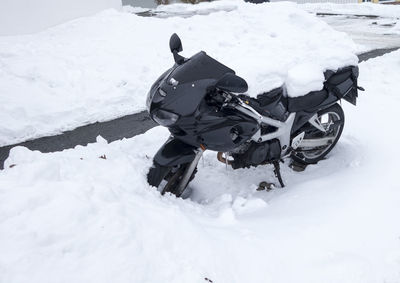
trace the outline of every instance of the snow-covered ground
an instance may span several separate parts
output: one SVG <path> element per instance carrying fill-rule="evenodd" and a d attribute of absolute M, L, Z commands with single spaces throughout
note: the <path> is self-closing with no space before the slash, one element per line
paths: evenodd
<path fill-rule="evenodd" d="M 257 5 L 246 3 L 240 0 L 224 0 L 195 6 L 181 5 L 172 5 L 174 9 L 198 9 L 200 13 L 213 13 L 186 18 L 176 17 L 164 19 L 137 16 L 128 12 L 106 11 L 91 17 L 77 19 L 33 35 L 0 37 L 0 146 L 11 144 L 41 136 L 54 134 L 93 122 L 107 120 L 144 110 L 146 94 L 151 84 L 162 72 L 174 63 L 168 47 L 169 36 L 175 32 L 181 36 L 184 49 L 183 55 L 190 56 L 202 50 L 234 69 L 249 82 L 251 94 L 271 89 L 285 82 L 291 85 L 295 95 L 303 94 L 322 86 L 322 71 L 356 63 L 357 47 L 346 34 L 335 31 L 320 19 L 290 3 L 269 3 Z M 304 67 L 311 71 L 310 79 L 319 78 L 316 84 L 307 84 L 296 77 L 288 75 L 292 69 L 298 70 Z"/>
<path fill-rule="evenodd" d="M 400 6 L 392 5 L 380 5 L 369 3 L 344 4 L 324 3 L 308 3 L 306 4 L 300 4 L 298 7 L 315 14 L 333 14 L 333 16 L 325 16 L 320 18 L 326 22 L 336 30 L 344 32 L 350 36 L 357 45 L 357 53 L 368 51 L 378 48 L 400 47 Z M 234 5 L 227 5 L 223 2 L 218 5 L 210 8 L 206 5 L 189 6 L 181 4 L 179 5 L 161 5 L 151 11 L 158 17 L 167 17 L 176 16 L 187 17 L 195 15 L 208 14 L 217 11 L 230 11 L 238 8 Z M 138 8 L 124 8 L 133 12 L 142 12 L 147 11 L 150 9 Z M 281 0 L 273 0 L 270 2 L 281 2 Z"/>
<path fill-rule="evenodd" d="M 398 180 L 398 162 L 400 137 L 398 129 L 400 50 L 360 64 L 360 83 L 367 91 L 360 94 L 357 107 L 344 103 L 346 122 L 342 138 L 326 160 L 297 174 L 284 165 L 283 175 L 288 187 L 270 192 L 256 192 L 257 183 L 264 180 L 275 181 L 270 166 L 233 171 L 217 161 L 215 153 L 207 152 L 192 186 L 194 191 L 191 200 L 176 199 L 172 196 L 162 196 L 146 183 L 145 176 L 155 152 L 168 135 L 165 129 L 157 127 L 142 135 L 129 139 L 108 144 L 100 138 L 97 143 L 60 152 L 44 154 L 19 147 L 13 149 L 4 170 L 0 172 L 0 282 L 86 282 L 208 282 L 205 277 L 216 283 L 267 282 L 285 282 L 400 283 L 400 186 Z"/>

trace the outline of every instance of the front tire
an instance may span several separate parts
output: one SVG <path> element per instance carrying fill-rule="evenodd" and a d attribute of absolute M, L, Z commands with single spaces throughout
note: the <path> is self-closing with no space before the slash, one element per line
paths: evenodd
<path fill-rule="evenodd" d="M 183 177 L 186 170 L 190 164 L 190 163 L 181 164 L 177 166 L 170 167 L 166 166 L 162 166 L 153 161 L 153 166 L 151 167 L 147 176 L 148 182 L 151 185 L 159 189 L 162 195 L 168 192 L 173 194 L 177 197 L 187 198 L 190 194 L 187 186 L 194 178 L 197 171 L 197 167 L 193 172 L 188 182 L 181 192 L 179 189 L 179 184 Z"/>
<path fill-rule="evenodd" d="M 345 119 L 343 110 L 340 105 L 337 103 L 325 109 L 322 110 L 317 113 L 320 124 L 325 128 L 326 132 L 319 130 L 313 126 L 309 123 L 303 126 L 298 132 L 305 132 L 304 139 L 315 139 L 332 138 L 332 142 L 328 145 L 313 147 L 302 147 L 300 143 L 300 145 L 292 154 L 292 159 L 302 164 L 315 164 L 319 161 L 323 159 L 334 147 L 340 138 L 343 130 Z"/>

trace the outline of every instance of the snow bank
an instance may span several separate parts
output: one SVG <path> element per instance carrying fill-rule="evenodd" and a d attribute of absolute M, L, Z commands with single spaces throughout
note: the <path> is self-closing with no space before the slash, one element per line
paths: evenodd
<path fill-rule="evenodd" d="M 91 15 L 100 11 L 111 8 L 120 9 L 122 5 L 121 0 L 37 0 L 33 1 L 29 0 L 2 0 L 0 3 L 0 35 L 11 35 L 32 33 L 40 31 L 44 29 L 79 17 Z"/>
<path fill-rule="evenodd" d="M 398 21 L 390 30 L 391 33 L 400 35 L 400 21 Z"/>
<path fill-rule="evenodd" d="M 299 5 L 307 11 L 314 12 L 339 14 L 350 15 L 364 15 L 368 16 L 370 15 L 383 17 L 400 18 L 400 6 L 394 5 L 385 5 L 370 3 L 341 4 L 329 3 L 307 3 Z"/>
<path fill-rule="evenodd" d="M 12 283 L 17 282 L 116 282 L 207 282 L 204 277 L 219 283 L 230 282 L 302 282 L 313 283 L 328 282 L 359 283 L 400 282 L 400 253 L 398 216 L 400 212 L 400 187 L 398 183 L 398 162 L 395 157 L 400 155 L 400 135 L 396 130 L 398 121 L 400 51 L 360 64 L 360 83 L 367 91 L 361 94 L 357 108 L 345 103 L 346 124 L 342 138 L 326 160 L 307 168 L 305 172 L 295 173 L 286 166 L 281 166 L 287 187 L 269 192 L 255 191 L 259 181 L 275 181 L 271 166 L 232 171 L 217 161 L 215 154 L 207 151 L 198 173 L 191 186 L 194 191 L 191 200 L 183 200 L 168 196 L 162 197 L 146 183 L 145 176 L 155 152 L 169 134 L 165 129 L 158 127 L 134 138 L 108 144 L 100 138 L 97 143 L 57 153 L 42 154 L 19 147 L 12 150 L 5 169 L 0 172 L 0 282 Z"/>
<path fill-rule="evenodd" d="M 343 33 L 337 32 L 314 16 L 300 9 L 293 3 L 250 4 L 239 1 L 220 1 L 199 5 L 200 9 L 231 7 L 230 12 L 222 11 L 203 16 L 196 16 L 188 18 L 175 17 L 165 19 L 140 17 L 126 12 L 106 11 L 92 17 L 78 19 L 34 35 L 7 37 L 0 37 L 0 146 L 71 129 L 91 122 L 107 120 L 144 110 L 146 93 L 153 82 L 162 72 L 174 63 L 168 45 L 170 35 L 175 32 L 179 34 L 183 42 L 184 50 L 182 54 L 188 57 L 202 50 L 235 70 L 249 82 L 251 96 L 274 88 L 284 83 L 290 83 L 295 91 L 299 85 L 304 93 L 314 90 L 316 83 L 304 88 L 304 83 L 292 78 L 288 82 L 288 73 L 291 68 L 312 61 L 314 65 L 312 77 L 320 78 L 325 69 L 336 69 L 345 65 L 358 63 L 354 52 L 357 48 L 350 38 Z M 180 8 L 194 9 L 191 5 Z"/>

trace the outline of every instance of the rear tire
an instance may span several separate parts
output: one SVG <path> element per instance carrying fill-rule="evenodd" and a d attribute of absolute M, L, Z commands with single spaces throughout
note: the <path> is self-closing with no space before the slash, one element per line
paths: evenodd
<path fill-rule="evenodd" d="M 163 196 L 167 191 L 173 194 L 177 197 L 181 197 L 185 198 L 189 197 L 190 193 L 188 190 L 188 185 L 194 178 L 198 168 L 195 169 L 186 186 L 182 192 L 178 191 L 180 181 L 181 181 L 186 170 L 190 163 L 181 164 L 177 166 L 169 167 L 160 165 L 153 161 L 153 166 L 151 167 L 147 176 L 148 182 L 151 185 L 159 189 Z"/>
<path fill-rule="evenodd" d="M 294 151 L 291 156 L 294 161 L 304 164 L 315 164 L 319 161 L 323 159 L 334 147 L 340 138 L 342 133 L 345 121 L 344 112 L 340 105 L 336 103 L 328 108 L 318 112 L 318 118 L 321 123 L 327 130 L 326 134 L 313 126 L 309 123 L 303 126 L 298 132 L 305 132 L 304 139 L 314 139 L 330 137 L 335 137 L 332 143 L 325 146 L 321 146 L 313 148 L 302 148 L 300 143 L 299 148 Z"/>

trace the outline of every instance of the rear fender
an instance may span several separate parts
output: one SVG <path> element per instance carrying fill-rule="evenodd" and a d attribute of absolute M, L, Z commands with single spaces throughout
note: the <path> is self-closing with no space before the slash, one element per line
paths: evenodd
<path fill-rule="evenodd" d="M 155 162 L 162 166 L 169 166 L 167 167 L 175 166 L 180 164 L 189 163 L 193 161 L 196 155 L 197 148 L 172 137 L 170 137 L 158 151 L 154 157 L 154 162 Z"/>

